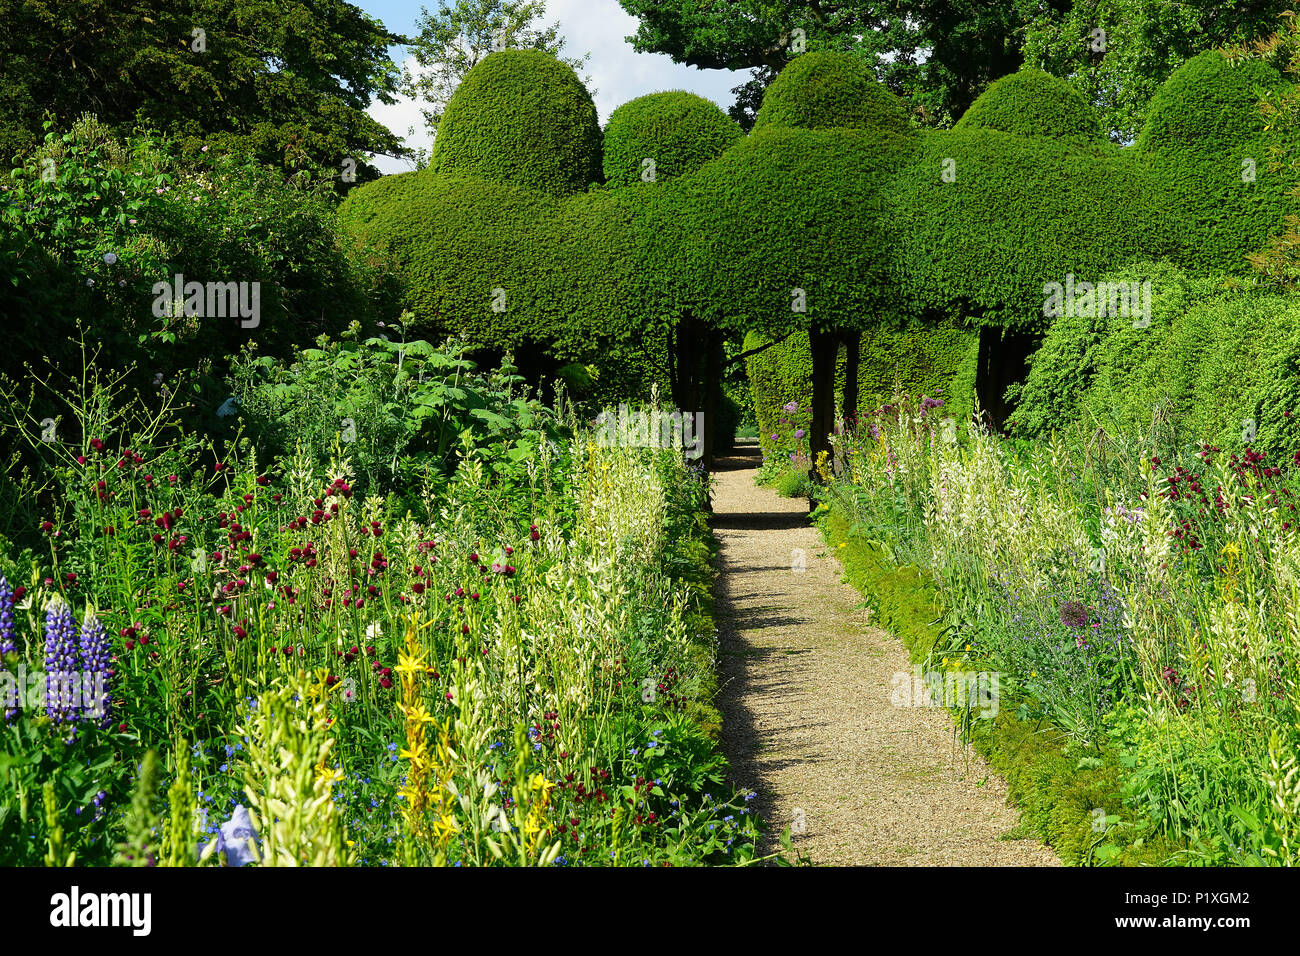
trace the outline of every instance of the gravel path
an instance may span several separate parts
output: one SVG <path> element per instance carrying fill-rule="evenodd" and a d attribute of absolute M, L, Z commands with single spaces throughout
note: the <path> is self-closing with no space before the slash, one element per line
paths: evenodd
<path fill-rule="evenodd" d="M 894 636 L 869 624 L 859 594 L 842 580 L 842 570 L 817 530 L 808 525 L 806 501 L 783 498 L 752 483 L 758 455 L 743 448 L 716 463 L 713 524 L 721 547 L 717 606 L 721 645 L 722 745 L 730 760 L 734 785 L 758 791 L 755 808 L 769 823 L 768 853 L 778 850 L 777 837 L 789 826 L 795 831 L 794 846 L 820 865 L 904 865 L 1059 866 L 1055 853 L 1035 839 L 1015 839 L 1018 811 L 1007 806 L 1005 783 L 993 775 L 978 755 L 955 744 L 952 717 L 941 708 L 895 707 L 891 702 L 893 676 L 911 671 L 907 650 Z M 792 570 L 801 549 L 807 567 L 801 574 Z"/>

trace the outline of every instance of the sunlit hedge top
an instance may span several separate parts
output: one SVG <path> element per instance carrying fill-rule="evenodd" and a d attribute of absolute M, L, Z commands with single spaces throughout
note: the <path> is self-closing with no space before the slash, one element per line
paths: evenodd
<path fill-rule="evenodd" d="M 1024 136 L 1048 136 L 1101 142 L 1105 139 L 1100 122 L 1094 110 L 1077 90 L 1063 80 L 1037 69 L 1027 68 L 999 79 L 978 97 L 956 125 L 956 129 L 973 128 L 992 129 Z"/>
<path fill-rule="evenodd" d="M 894 170 L 907 159 L 916 141 L 913 136 L 876 130 L 768 129 L 752 134 L 702 169 L 657 188 L 650 221 L 654 237 L 647 268 L 659 278 L 672 312 L 693 314 L 726 328 L 778 334 L 787 329 L 876 323 L 897 306 L 893 261 L 898 223 L 888 205 L 887 188 Z"/>
<path fill-rule="evenodd" d="M 469 175 L 529 187 L 555 196 L 584 190 L 601 179 L 601 136 L 596 109 L 588 91 L 570 67 L 546 52 L 531 50 L 508 50 L 490 54 L 465 75 L 448 104 L 437 132 L 429 170 L 441 177 Z"/>
<path fill-rule="evenodd" d="M 1025 137 L 990 129 L 967 128 L 932 132 L 924 138 L 913 163 L 902 168 L 893 192 L 892 211 L 907 227 L 899 230 L 900 286 L 907 297 L 934 307 L 957 308 L 985 323 L 1032 327 L 1043 325 L 1044 283 L 1065 282 L 1069 272 L 1082 281 L 1097 282 L 1102 272 L 1142 258 L 1182 258 L 1187 224 L 1175 198 L 1147 165 L 1131 154 L 1106 144 L 1084 147 L 1073 141 L 1042 137 Z"/>
<path fill-rule="evenodd" d="M 614 110 L 605 129 L 603 163 L 606 183 L 622 186 L 645 182 L 645 159 L 654 162 L 654 182 L 663 182 L 699 168 L 725 151 L 744 135 L 739 126 L 711 101 L 689 92 L 675 91 L 645 95 L 630 101 Z"/>
<path fill-rule="evenodd" d="M 873 129 L 901 133 L 911 128 L 907 116 L 897 97 L 876 81 L 869 66 L 861 59 L 848 54 L 825 51 L 802 54 L 787 65 L 766 91 L 754 125 L 755 132 L 773 128 L 840 128 Z"/>
<path fill-rule="evenodd" d="M 1234 67 L 1220 54 L 1211 50 L 1186 62 L 1161 86 L 1153 98 L 1134 149 L 1147 159 L 1184 209 L 1195 233 L 1183 264 L 1205 270 L 1249 271 L 1244 256 L 1261 248 L 1268 236 L 1277 230 L 1294 203 L 1287 198 L 1288 175 L 1268 169 L 1269 150 L 1259 109 L 1260 92 L 1283 86 L 1281 75 L 1263 63 L 1248 60 Z"/>
<path fill-rule="evenodd" d="M 345 227 L 355 235 L 386 233 L 389 227 L 389 219 L 400 212 L 401 208 L 432 188 L 435 179 L 425 171 L 387 175 L 351 190 L 339 208 L 340 219 Z"/>

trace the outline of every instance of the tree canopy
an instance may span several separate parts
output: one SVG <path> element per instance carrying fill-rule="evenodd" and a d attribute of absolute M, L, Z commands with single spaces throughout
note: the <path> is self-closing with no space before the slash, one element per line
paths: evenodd
<path fill-rule="evenodd" d="M 356 161 L 359 181 L 378 175 L 364 163 L 367 153 L 403 155 L 399 138 L 365 113 L 373 99 L 392 103 L 400 71 L 388 56 L 388 46 L 404 39 L 344 0 L 15 0 L 0 0 L 0 149 L 7 158 L 40 142 L 46 112 L 65 128 L 84 113 L 91 112 L 121 136 L 139 124 L 165 131 L 188 153 L 215 146 L 290 172 L 310 165 L 339 171 L 346 159 Z"/>

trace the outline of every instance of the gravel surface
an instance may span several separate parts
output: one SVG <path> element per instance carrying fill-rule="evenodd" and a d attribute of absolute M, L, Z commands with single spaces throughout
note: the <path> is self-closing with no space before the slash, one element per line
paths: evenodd
<path fill-rule="evenodd" d="M 723 747 L 731 762 L 733 785 L 758 791 L 754 807 L 770 825 L 765 854 L 777 851 L 780 832 L 792 828 L 795 849 L 822 865 L 1055 866 L 1060 860 L 1037 839 L 1017 839 L 1018 811 L 1008 806 L 1006 786 L 975 753 L 956 742 L 953 718 L 941 707 L 896 707 L 891 700 L 895 674 L 912 672 L 907 651 L 896 637 L 869 624 L 860 594 L 842 580 L 843 571 L 817 530 L 808 525 L 806 500 L 783 498 L 753 483 L 757 454 L 741 447 L 734 456 L 717 461 L 714 490 L 715 531 L 721 547 L 717 587 Z M 807 570 L 793 571 L 801 551 Z"/>

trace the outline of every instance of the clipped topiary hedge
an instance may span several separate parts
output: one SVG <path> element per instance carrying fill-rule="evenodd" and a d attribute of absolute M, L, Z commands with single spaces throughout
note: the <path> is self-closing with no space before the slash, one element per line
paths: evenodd
<path fill-rule="evenodd" d="M 858 409 L 871 410 L 891 401 L 898 387 L 913 395 L 943 396 L 948 414 L 963 422 L 972 414 L 978 341 L 977 333 L 950 319 L 928 326 L 918 326 L 899 331 L 881 330 L 863 333 L 860 342 Z M 792 401 L 807 409 L 812 399 L 812 367 L 807 333 L 799 332 L 746 360 L 759 428 L 760 443 L 766 452 L 785 449 L 789 437 L 779 422 L 784 413 L 783 406 Z M 836 392 L 842 397 L 845 384 L 845 363 L 842 350 L 836 370 Z M 745 337 L 745 350 L 757 348 L 767 340 L 753 333 Z M 770 437 L 774 432 L 780 437 L 774 442 Z"/>
<path fill-rule="evenodd" d="M 830 51 L 817 51 L 800 55 L 785 66 L 766 91 L 755 121 L 754 132 L 775 128 L 801 128 L 805 129 L 848 128 L 877 130 L 899 133 L 908 132 L 910 125 L 906 112 L 897 97 L 878 82 L 865 61 L 849 54 Z"/>
<path fill-rule="evenodd" d="M 572 69 L 549 53 L 533 50 L 506 50 L 490 54 L 467 73 L 449 101 L 438 127 L 429 170 L 441 178 L 469 175 L 530 188 L 555 196 L 581 191 L 601 179 L 601 136 L 596 109 L 589 93 Z"/>
<path fill-rule="evenodd" d="M 967 128 L 932 132 L 924 138 L 912 161 L 902 169 L 893 190 L 893 214 L 909 228 L 899 231 L 899 266 L 904 294 L 941 311 L 966 313 L 985 323 L 1033 329 L 1044 327 L 1045 283 L 1066 281 L 1068 274 L 1094 283 L 1105 272 L 1131 262 L 1157 258 L 1181 259 L 1189 227 L 1175 198 L 1144 162 L 1106 143 L 1084 148 L 1075 142 L 1044 137 L 1025 137 L 990 129 Z"/>
<path fill-rule="evenodd" d="M 641 96 L 620 106 L 611 114 L 604 133 L 603 169 L 606 182 L 612 186 L 627 186 L 649 181 L 663 182 L 694 171 L 724 152 L 743 136 L 741 128 L 716 105 L 703 97 L 685 91 L 673 91 Z M 653 179 L 647 179 L 646 160 L 653 160 Z"/>
<path fill-rule="evenodd" d="M 1280 75 L 1267 65 L 1251 59 L 1233 67 L 1219 52 L 1209 51 L 1187 61 L 1174 72 L 1153 97 L 1134 149 L 1148 164 L 1185 213 L 1193 238 L 1178 260 L 1182 265 L 1207 271 L 1249 272 L 1245 256 L 1263 246 L 1267 237 L 1279 228 L 1286 213 L 1295 206 L 1286 195 L 1290 182 L 1285 173 L 1267 170 L 1269 151 L 1258 106 L 1262 90 L 1275 90 L 1284 84 Z"/>
<path fill-rule="evenodd" d="M 750 135 L 703 168 L 657 188 L 654 212 L 648 223 L 655 234 L 646 267 L 659 278 L 666 309 L 679 314 L 688 312 L 723 329 L 781 336 L 792 327 L 831 327 L 861 319 L 893 321 L 898 305 L 893 258 L 901 226 L 889 213 L 886 189 L 890 174 L 914 149 L 915 137 L 878 130 L 773 129 Z"/>
<path fill-rule="evenodd" d="M 1300 448 L 1300 344 L 1294 330 L 1300 327 L 1300 296 L 1261 289 L 1242 289 L 1228 277 L 1193 277 L 1167 264 L 1143 264 L 1116 273 L 1115 279 L 1152 280 L 1153 304 L 1150 327 L 1138 328 L 1124 319 L 1063 318 L 1054 323 L 1032 361 L 1010 424 L 1018 435 L 1034 437 L 1078 423 L 1138 434 L 1175 442 L 1204 441 L 1231 449 L 1248 444 L 1273 456 L 1289 456 Z M 1247 441 L 1247 421 L 1255 422 L 1256 439 Z"/>
<path fill-rule="evenodd" d="M 1100 143 L 1107 141 L 1095 111 L 1079 92 L 1065 81 L 1038 69 L 1027 68 L 996 80 L 975 101 L 954 127 L 958 129 L 975 128 L 991 129 L 1023 136 L 1053 137 Z"/>

